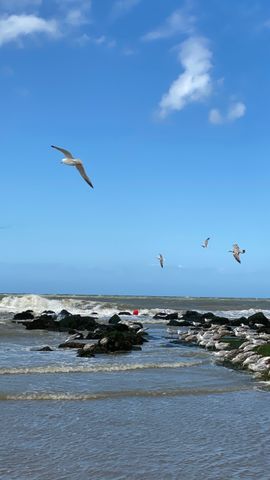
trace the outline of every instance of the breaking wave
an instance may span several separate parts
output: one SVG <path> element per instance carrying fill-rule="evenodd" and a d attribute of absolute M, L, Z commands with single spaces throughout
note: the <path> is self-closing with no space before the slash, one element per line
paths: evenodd
<path fill-rule="evenodd" d="M 100 302 L 92 300 L 88 298 L 74 297 L 49 298 L 45 296 L 31 294 L 27 295 L 8 295 L 3 297 L 0 301 L 0 313 L 17 313 L 26 310 L 33 310 L 35 314 L 39 314 L 46 310 L 51 310 L 57 313 L 64 309 L 73 314 L 90 315 L 94 312 L 103 317 L 109 317 L 121 310 L 133 310 L 133 307 L 129 307 L 121 304 L 121 300 L 119 300 L 120 304 L 108 302 Z M 143 319 L 144 323 L 166 323 L 166 321 L 160 320 L 153 320 L 151 317 L 160 310 L 156 308 L 150 309 L 140 309 L 140 316 L 144 316 L 149 317 Z M 172 309 L 163 309 L 164 312 L 170 313 Z"/>
<path fill-rule="evenodd" d="M 52 365 L 42 366 L 26 367 L 4 368 L 0 368 L 0 375 L 12 375 L 35 374 L 55 374 L 78 373 L 107 373 L 112 372 L 133 371 L 149 369 L 172 369 L 197 366 L 202 364 L 202 361 L 176 362 L 171 363 L 169 362 L 157 363 L 127 364 L 95 365 L 79 365 L 75 366 L 69 365 Z"/>
<path fill-rule="evenodd" d="M 4 401 L 8 400 L 15 401 L 85 401 L 98 400 L 117 399 L 131 397 L 162 397 L 185 396 L 191 396 L 214 395 L 245 391 L 250 390 L 250 386 L 237 385 L 239 386 L 232 386 L 208 388 L 182 388 L 166 390 L 138 390 L 116 391 L 89 393 L 83 393 L 79 394 L 73 393 L 44 392 L 40 392 L 13 394 L 0 393 L 0 401 Z"/>

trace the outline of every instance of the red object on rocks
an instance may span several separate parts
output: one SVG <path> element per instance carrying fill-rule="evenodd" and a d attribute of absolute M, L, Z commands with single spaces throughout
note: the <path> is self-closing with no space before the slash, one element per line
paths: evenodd
<path fill-rule="evenodd" d="M 139 313 L 140 312 L 136 309 L 133 311 L 133 315 L 138 315 Z"/>

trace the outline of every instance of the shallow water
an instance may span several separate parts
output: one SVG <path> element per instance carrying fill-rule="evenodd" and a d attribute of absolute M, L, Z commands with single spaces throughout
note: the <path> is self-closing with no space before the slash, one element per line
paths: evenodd
<path fill-rule="evenodd" d="M 200 477 L 206 480 L 255 479 L 269 480 L 269 454 L 269 406 L 270 394 L 264 384 L 258 382 L 250 375 L 215 365 L 211 353 L 194 347 L 171 345 L 168 337 L 178 329 L 168 331 L 164 323 L 150 323 L 153 316 L 140 317 L 141 322 L 146 320 L 151 338 L 141 351 L 135 351 L 128 354 L 100 356 L 93 358 L 78 358 L 73 350 L 56 350 L 52 352 L 39 352 L 32 349 L 47 344 L 55 348 L 67 337 L 64 333 L 37 331 L 26 331 L 24 327 L 10 322 L 12 315 L 8 303 L 30 303 L 28 297 L 19 299 L 14 297 L 6 299 L 6 311 L 2 308 L 0 331 L 0 403 L 1 409 L 0 478 L 4 480 L 51 480 L 70 479 L 74 480 L 175 479 L 193 480 Z M 56 300 L 60 309 L 66 301 L 85 311 L 91 309 L 95 300 L 71 298 L 57 299 L 35 297 L 33 303 L 37 307 Z M 122 298 L 108 307 L 114 312 L 131 305 Z M 256 309 L 257 305 L 246 304 L 243 299 L 238 310 Z M 215 299 L 212 310 L 224 310 L 224 304 Z M 227 312 L 235 317 L 239 312 L 234 308 Z M 99 298 L 98 309 L 102 311 L 102 298 Z M 148 309 L 156 309 L 149 299 Z M 105 318 L 109 311 L 106 300 Z M 189 308 L 196 308 L 191 301 Z"/>

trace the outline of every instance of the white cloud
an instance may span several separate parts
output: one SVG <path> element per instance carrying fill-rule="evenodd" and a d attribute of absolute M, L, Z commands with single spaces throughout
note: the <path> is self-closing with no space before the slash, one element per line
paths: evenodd
<path fill-rule="evenodd" d="M 115 47 L 116 46 L 116 42 L 114 39 L 110 39 L 104 35 L 103 35 L 96 37 L 92 37 L 86 34 L 84 34 L 80 36 L 80 37 L 76 39 L 76 43 L 83 47 L 87 44 L 91 43 L 96 45 L 98 46 L 102 46 L 106 47 L 110 49 Z"/>
<path fill-rule="evenodd" d="M 66 19 L 65 18 L 66 23 L 74 27 L 77 27 L 82 25 L 86 23 L 88 23 L 88 21 L 84 13 L 84 12 L 79 9 L 72 9 L 67 12 Z"/>
<path fill-rule="evenodd" d="M 219 110 L 217 109 L 211 109 L 209 113 L 209 119 L 210 123 L 215 124 L 222 124 L 223 122 L 223 118 Z"/>
<path fill-rule="evenodd" d="M 142 37 L 142 40 L 147 41 L 152 41 L 171 37 L 180 34 L 189 34 L 193 33 L 194 27 L 195 17 L 187 14 L 182 10 L 177 10 L 170 16 L 166 19 L 165 24 L 154 30 L 148 33 Z"/>
<path fill-rule="evenodd" d="M 229 107 L 227 118 L 228 118 L 228 121 L 233 121 L 240 118 L 244 116 L 246 112 L 246 105 L 240 102 L 236 102 Z"/>
<path fill-rule="evenodd" d="M 213 54 L 208 47 L 208 40 L 202 37 L 191 37 L 180 45 L 179 59 L 185 71 L 174 81 L 166 94 L 161 99 L 159 106 L 158 116 L 163 119 L 175 110 L 180 111 L 189 103 L 202 100 L 211 94 L 212 84 L 210 73 L 212 66 L 211 59 Z"/>
<path fill-rule="evenodd" d="M 21 37 L 30 35 L 36 33 L 44 33 L 48 35 L 55 36 L 59 33 L 58 30 L 58 23 L 54 20 L 46 20 L 42 18 L 38 17 L 34 15 L 9 15 L 11 16 L 1 17 L 0 20 L 0 46 L 6 43 L 18 40 Z"/>
<path fill-rule="evenodd" d="M 116 0 L 113 6 L 112 14 L 114 18 L 116 18 L 126 14 L 129 13 L 130 10 L 136 6 L 142 1 L 140 0 Z"/>
<path fill-rule="evenodd" d="M 210 123 L 218 125 L 228 123 L 230 123 L 244 116 L 246 112 L 246 106 L 244 103 L 240 102 L 235 102 L 230 105 L 226 114 L 222 115 L 218 109 L 214 109 L 210 110 L 209 115 L 209 119 Z"/>

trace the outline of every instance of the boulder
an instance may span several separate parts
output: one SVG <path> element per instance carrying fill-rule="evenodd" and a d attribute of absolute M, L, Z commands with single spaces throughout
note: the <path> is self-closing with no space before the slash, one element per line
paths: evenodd
<path fill-rule="evenodd" d="M 166 319 L 167 313 L 165 312 L 157 312 L 153 317 L 153 319 Z"/>
<path fill-rule="evenodd" d="M 56 316 L 56 313 L 54 311 L 50 310 L 44 310 L 41 315 L 51 315 Z"/>
<path fill-rule="evenodd" d="M 108 323 L 111 324 L 116 324 L 120 322 L 121 320 L 121 318 L 116 314 L 115 314 L 110 318 Z"/>
<path fill-rule="evenodd" d="M 53 351 L 53 349 L 49 346 L 46 346 L 36 349 L 36 351 L 44 352 Z"/>
<path fill-rule="evenodd" d="M 248 325 L 249 323 L 248 319 L 245 317 L 239 317 L 241 318 L 231 319 L 230 321 L 230 325 L 233 326 L 241 326 L 242 324 L 244 325 Z"/>
<path fill-rule="evenodd" d="M 125 330 L 121 330 L 118 328 L 113 329 L 109 330 L 99 339 L 98 343 L 89 347 L 86 352 L 85 347 L 78 349 L 78 356 L 89 356 L 90 352 L 90 356 L 101 353 L 106 354 L 111 353 L 132 351 L 133 346 L 141 345 L 145 340 L 141 334 L 137 334 L 136 332 L 129 329 Z M 117 327 L 121 326 L 118 323 Z"/>
<path fill-rule="evenodd" d="M 178 318 L 178 312 L 174 312 L 174 313 L 167 314 L 165 318 L 167 320 L 177 320 Z"/>
<path fill-rule="evenodd" d="M 270 322 L 268 318 L 261 312 L 258 312 L 248 317 L 248 322 L 250 326 L 254 326 L 255 324 L 259 324 L 263 325 L 267 327 L 270 327 Z"/>
<path fill-rule="evenodd" d="M 190 326 L 190 322 L 189 322 L 185 320 L 175 320 L 173 319 L 169 321 L 167 325 L 170 326 L 177 326 L 181 327 L 186 326 Z"/>
<path fill-rule="evenodd" d="M 66 330 L 72 329 L 81 330 L 91 330 L 97 326 L 98 325 L 95 318 L 94 317 L 77 315 L 71 315 L 71 314 L 63 318 L 58 321 L 58 324 L 61 330 L 65 329 Z"/>
<path fill-rule="evenodd" d="M 27 320 L 34 319 L 34 315 L 32 310 L 28 310 L 21 312 L 14 315 L 13 320 Z"/>
<path fill-rule="evenodd" d="M 130 315 L 132 314 L 128 311 L 122 311 L 118 313 L 119 317 L 121 315 Z"/>
<path fill-rule="evenodd" d="M 78 349 L 79 348 L 83 348 L 85 344 L 85 343 L 77 341 L 67 341 L 62 343 L 57 347 L 60 348 L 74 348 Z"/>
<path fill-rule="evenodd" d="M 28 322 L 29 321 L 23 322 L 23 324 L 26 328 L 27 329 L 31 330 L 36 329 L 57 330 L 58 330 L 58 322 L 57 322 L 53 319 L 51 315 L 41 315 L 32 321 Z"/>

